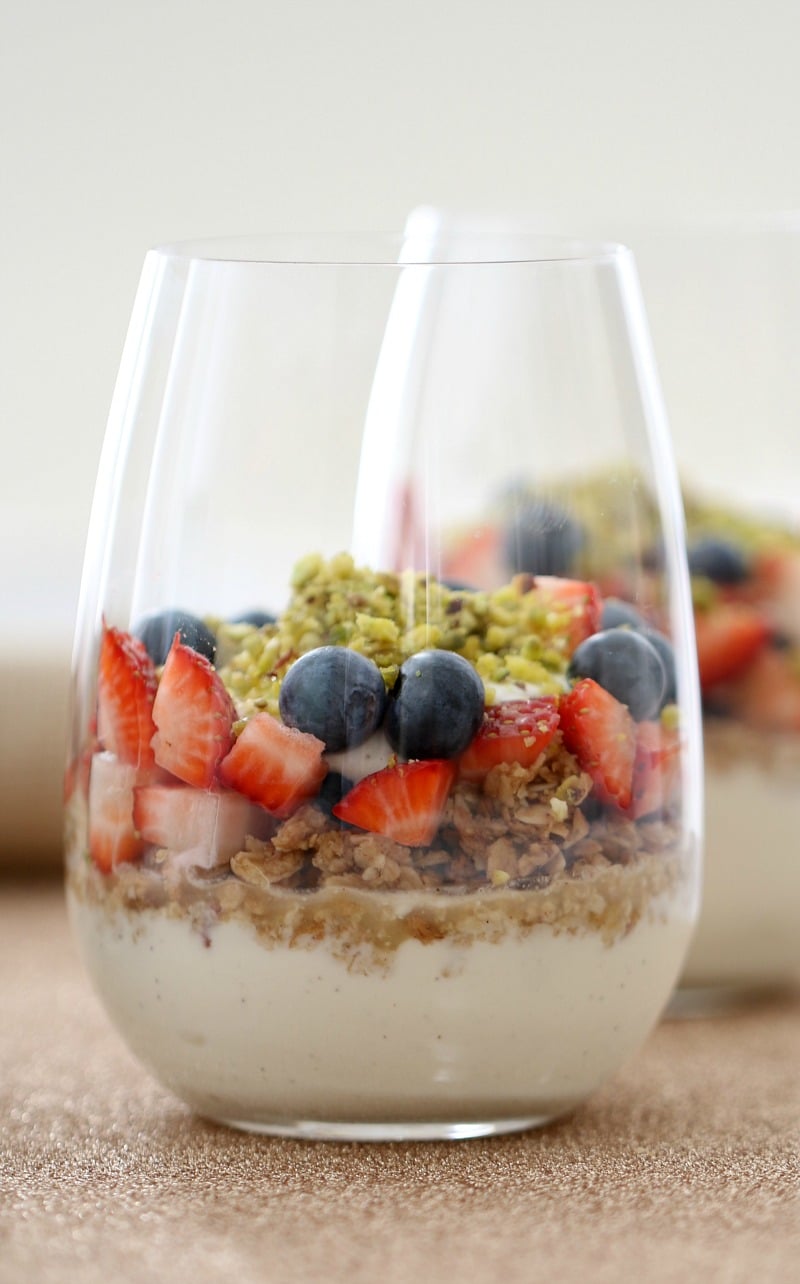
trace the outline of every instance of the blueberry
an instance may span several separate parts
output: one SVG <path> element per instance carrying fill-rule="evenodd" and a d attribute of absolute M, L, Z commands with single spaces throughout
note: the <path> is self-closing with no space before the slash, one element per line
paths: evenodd
<path fill-rule="evenodd" d="M 336 771 L 329 771 L 325 778 L 315 799 L 317 805 L 328 817 L 333 824 L 343 828 L 353 828 L 346 823 L 333 816 L 332 809 L 353 787 L 354 782 Z"/>
<path fill-rule="evenodd" d="M 133 632 L 143 643 L 154 664 L 158 667 L 165 662 L 176 632 L 180 633 L 182 643 L 200 654 L 213 663 L 216 652 L 216 637 L 201 619 L 187 612 L 171 609 L 144 618 L 134 626 Z"/>
<path fill-rule="evenodd" d="M 629 708 L 632 716 L 637 722 L 653 717 L 661 706 L 666 685 L 666 673 L 658 651 L 643 634 L 627 628 L 616 628 L 594 634 L 581 644 L 573 654 L 568 673 L 571 678 L 591 678 Z"/>
<path fill-rule="evenodd" d="M 392 747 L 404 759 L 425 759 L 452 758 L 464 751 L 474 737 L 483 719 L 485 698 L 483 683 L 470 663 L 451 651 L 429 650 L 412 655 L 401 667 L 386 717 L 386 735 Z"/>
<path fill-rule="evenodd" d="M 279 701 L 280 714 L 285 724 L 316 736 L 323 741 L 328 751 L 334 752 L 363 743 L 378 727 L 383 719 L 387 698 L 382 676 L 374 662 L 354 651 L 342 646 L 324 646 L 305 653 L 289 669 L 282 683 Z"/>
<path fill-rule="evenodd" d="M 707 537 L 693 542 L 688 549 L 688 561 L 690 574 L 694 576 L 703 576 L 715 583 L 730 585 L 744 582 L 749 577 L 749 568 L 746 558 L 738 547 L 721 538 Z"/>
<path fill-rule="evenodd" d="M 604 600 L 600 623 L 602 629 L 606 629 L 627 626 L 635 630 L 643 630 L 646 626 L 645 620 L 633 606 L 619 598 L 609 597 Z"/>
<path fill-rule="evenodd" d="M 665 688 L 661 702 L 661 706 L 674 703 L 677 699 L 677 684 L 674 651 L 671 642 L 662 634 L 654 629 L 644 628 L 641 634 L 657 651 L 663 665 L 665 676 Z"/>
<path fill-rule="evenodd" d="M 564 576 L 569 574 L 585 541 L 583 527 L 559 505 L 549 500 L 535 500 L 519 505 L 512 513 L 504 537 L 504 552 L 507 563 L 514 573 L 527 572 L 534 575 Z"/>
<path fill-rule="evenodd" d="M 244 612 L 231 619 L 229 623 L 236 624 L 248 624 L 255 628 L 263 628 L 264 626 L 274 624 L 277 618 L 274 614 L 258 609 L 252 609 Z"/>

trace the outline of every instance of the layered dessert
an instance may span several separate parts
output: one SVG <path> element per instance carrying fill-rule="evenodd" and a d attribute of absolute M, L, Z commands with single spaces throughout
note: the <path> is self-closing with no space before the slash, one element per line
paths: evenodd
<path fill-rule="evenodd" d="M 688 549 L 702 700 L 705 755 L 706 853 L 702 912 L 682 979 L 691 986 L 763 986 L 800 979 L 796 925 L 800 899 L 798 847 L 800 828 L 800 534 L 775 520 L 763 520 L 703 500 L 685 491 Z M 628 476 L 592 476 L 582 484 L 544 496 L 525 488 L 512 489 L 500 499 L 476 540 L 455 537 L 450 548 L 447 571 L 497 584 L 513 572 L 593 576 L 607 597 L 606 617 L 635 630 L 664 627 L 663 592 L 657 512 L 644 486 L 631 487 Z M 639 539 L 635 557 L 630 546 L 632 530 Z"/>
<path fill-rule="evenodd" d="M 276 618 L 260 611 L 234 622 L 164 612 L 124 630 L 105 624 L 99 644 L 96 718 L 67 775 L 67 847 L 70 910 L 96 985 L 129 1045 L 166 1085 L 204 1115 L 241 1126 L 327 1135 L 361 1126 L 364 1135 L 420 1135 L 523 1126 L 559 1115 L 581 1101 L 633 1051 L 659 1014 L 681 966 L 692 925 L 696 852 L 685 822 L 681 784 L 685 745 L 676 707 L 671 647 L 662 635 L 606 626 L 596 584 L 521 572 L 487 592 L 417 574 L 358 568 L 345 553 L 329 561 L 312 554 L 296 565 L 286 607 Z"/>
<path fill-rule="evenodd" d="M 766 986 L 800 981 L 800 946 L 796 930 L 800 905 L 800 537 L 784 526 L 688 499 L 687 503 L 688 553 L 693 592 L 704 727 L 707 852 L 703 909 L 684 972 L 684 982 L 693 985 Z"/>

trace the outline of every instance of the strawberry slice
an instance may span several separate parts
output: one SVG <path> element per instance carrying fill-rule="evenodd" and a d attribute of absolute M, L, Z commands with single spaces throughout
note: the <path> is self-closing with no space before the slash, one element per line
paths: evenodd
<path fill-rule="evenodd" d="M 559 706 L 561 728 L 565 745 L 576 757 L 582 769 L 592 777 L 597 797 L 625 811 L 631 803 L 636 742 L 636 726 L 627 708 L 592 679 L 586 678 L 578 682 L 571 692 L 561 698 Z"/>
<path fill-rule="evenodd" d="M 761 651 L 738 681 L 725 695 L 731 714 L 747 724 L 765 730 L 788 732 L 800 732 L 800 678 L 787 653 L 769 648 Z"/>
<path fill-rule="evenodd" d="M 680 739 L 676 730 L 669 730 L 657 722 L 645 721 L 637 725 L 636 753 L 633 774 L 632 800 L 629 813 L 635 820 L 660 810 L 672 799 L 678 782 L 680 762 Z"/>
<path fill-rule="evenodd" d="M 445 553 L 442 566 L 442 575 L 445 579 L 482 589 L 490 589 L 500 585 L 507 576 L 503 567 L 502 532 L 495 526 L 488 525 L 472 529 L 457 543 Z"/>
<path fill-rule="evenodd" d="M 747 604 L 734 602 L 719 602 L 705 611 L 696 611 L 695 622 L 698 661 L 701 687 L 705 690 L 721 682 L 728 681 L 746 670 L 766 644 L 770 635 L 769 625 L 760 612 Z"/>
<path fill-rule="evenodd" d="M 425 760 L 388 767 L 361 780 L 332 810 L 338 818 L 370 832 L 383 835 L 403 846 L 428 846 L 432 841 L 439 826 L 446 801 L 457 774 L 457 765 L 450 760 Z"/>
<path fill-rule="evenodd" d="M 154 733 L 153 706 L 157 683 L 153 664 L 143 644 L 132 635 L 113 627 L 105 627 L 101 643 L 98 680 L 98 734 L 101 745 L 124 763 L 146 767 L 152 766 L 154 760 L 151 742 Z"/>
<path fill-rule="evenodd" d="M 483 722 L 472 742 L 459 760 L 459 772 L 465 779 L 475 781 L 483 779 L 492 768 L 500 764 L 517 763 L 524 767 L 531 766 L 554 737 L 559 724 L 557 701 L 552 696 L 527 700 L 511 701 L 492 706 L 485 711 Z"/>
<path fill-rule="evenodd" d="M 207 789 L 214 782 L 217 766 L 229 751 L 233 741 L 232 724 L 236 716 L 234 705 L 212 664 L 197 652 L 181 642 L 177 633 L 164 665 L 153 707 L 153 719 L 157 730 L 152 742 L 156 763 L 185 783 Z"/>
<path fill-rule="evenodd" d="M 103 873 L 110 873 L 118 864 L 135 860 L 143 851 L 143 844 L 136 831 L 133 818 L 134 788 L 137 780 L 137 766 L 121 761 L 111 753 L 103 752 L 92 757 L 89 784 L 89 848 L 91 859 Z"/>
<path fill-rule="evenodd" d="M 271 826 L 267 815 L 239 794 L 229 791 L 209 791 L 175 783 L 139 787 L 134 790 L 133 817 L 136 828 L 145 841 L 184 856 L 187 862 L 207 869 L 228 861 L 243 848 L 247 834 L 259 838 L 266 837 Z"/>
<path fill-rule="evenodd" d="M 279 817 L 288 817 L 304 802 L 315 795 L 329 768 L 322 758 L 324 743 L 316 737 L 285 725 L 267 713 L 259 713 L 250 718 L 219 769 L 219 777 L 222 782 Z"/>
<path fill-rule="evenodd" d="M 558 631 L 567 633 L 569 655 L 573 652 L 581 642 L 598 631 L 600 624 L 602 601 L 597 588 L 591 583 L 550 576 L 535 576 L 535 589 L 544 607 L 558 615 Z"/>

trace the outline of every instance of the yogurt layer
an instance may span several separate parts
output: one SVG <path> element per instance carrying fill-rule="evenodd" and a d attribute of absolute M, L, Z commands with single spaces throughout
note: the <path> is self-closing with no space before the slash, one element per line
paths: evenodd
<path fill-rule="evenodd" d="M 135 1054 L 172 1090 L 202 1114 L 225 1122 L 277 1128 L 304 1120 L 352 1123 L 539 1120 L 566 1112 L 593 1091 L 637 1047 L 657 1017 L 675 982 L 690 934 L 690 917 L 674 909 L 639 921 L 626 935 L 607 945 L 596 931 L 557 932 L 542 924 L 524 937 L 510 933 L 500 941 L 404 940 L 384 968 L 352 969 L 323 942 L 298 945 L 263 942 L 246 920 L 220 921 L 205 938 L 187 918 L 152 909 L 130 914 L 70 896 L 70 910 L 89 970 L 110 1014 Z"/>
<path fill-rule="evenodd" d="M 800 791 L 796 778 L 753 755 L 721 765 L 707 758 L 705 775 L 706 842 L 703 897 L 699 922 L 681 979 L 684 985 L 760 986 L 800 980 L 800 936 L 798 932 L 798 907 L 800 903 Z"/>

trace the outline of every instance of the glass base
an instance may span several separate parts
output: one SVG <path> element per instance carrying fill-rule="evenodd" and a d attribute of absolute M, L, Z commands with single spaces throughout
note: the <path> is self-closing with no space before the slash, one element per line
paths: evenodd
<path fill-rule="evenodd" d="M 555 1114 L 519 1118 L 472 1122 L 434 1121 L 417 1123 L 411 1122 L 358 1122 L 311 1120 L 252 1121 L 235 1119 L 213 1118 L 213 1122 L 238 1130 L 261 1135 L 320 1141 L 349 1142 L 388 1142 L 464 1140 L 516 1132 L 542 1127 L 561 1116 Z"/>
<path fill-rule="evenodd" d="M 700 1019 L 708 1017 L 723 1016 L 765 1005 L 785 997 L 792 987 L 775 984 L 754 985 L 743 982 L 702 985 L 682 985 L 674 991 L 664 1015 L 666 1019 Z"/>

